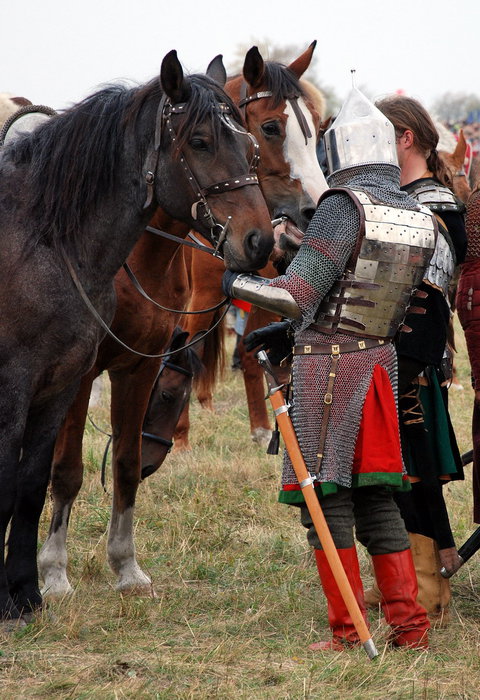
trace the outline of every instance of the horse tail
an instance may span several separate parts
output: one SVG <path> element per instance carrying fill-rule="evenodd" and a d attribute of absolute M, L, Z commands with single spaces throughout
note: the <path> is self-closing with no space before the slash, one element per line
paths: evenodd
<path fill-rule="evenodd" d="M 202 360 L 204 367 L 204 371 L 196 375 L 194 381 L 194 389 L 198 398 L 211 395 L 218 379 L 223 377 L 226 363 L 225 342 L 225 319 L 211 331 L 207 333 L 203 342 Z M 217 323 L 224 309 L 215 311 L 210 327 Z"/>

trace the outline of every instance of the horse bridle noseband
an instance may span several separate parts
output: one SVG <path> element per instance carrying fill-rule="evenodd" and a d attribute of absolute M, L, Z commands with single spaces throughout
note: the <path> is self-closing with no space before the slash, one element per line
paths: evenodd
<path fill-rule="evenodd" d="M 248 173 L 203 187 L 198 182 L 181 149 L 177 147 L 180 162 L 187 177 L 187 181 L 198 199 L 193 202 L 191 209 L 192 218 L 210 229 L 210 239 L 214 247 L 214 254 L 218 254 L 226 239 L 231 217 L 227 217 L 227 221 L 221 225 L 215 218 L 206 198 L 210 195 L 219 194 L 250 185 L 259 185 L 258 177 L 256 171 L 259 160 L 259 144 L 252 134 L 237 126 L 230 117 L 231 111 L 228 104 L 220 102 L 215 105 L 215 109 L 220 115 L 220 119 L 231 131 L 248 137 L 253 144 L 253 155 Z M 147 156 L 145 168 L 145 181 L 147 185 L 147 197 L 143 208 L 147 208 L 153 202 L 155 175 L 159 158 L 159 154 L 163 133 L 167 132 L 173 144 L 177 141 L 177 134 L 172 123 L 172 116 L 185 113 L 188 106 L 187 102 L 172 104 L 170 98 L 164 94 L 160 100 L 157 112 L 154 145 L 153 151 Z"/>
<path fill-rule="evenodd" d="M 153 384 L 154 388 L 166 367 L 189 378 L 193 378 L 193 371 L 184 368 L 179 365 L 169 361 L 163 361 L 161 365 L 156 378 Z M 141 436 L 150 440 L 158 443 L 168 448 L 169 452 L 173 445 L 173 441 L 143 430 L 143 426 L 142 429 Z"/>

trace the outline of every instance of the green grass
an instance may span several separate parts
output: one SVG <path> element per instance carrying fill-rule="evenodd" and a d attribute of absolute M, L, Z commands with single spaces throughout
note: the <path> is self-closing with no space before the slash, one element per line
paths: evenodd
<path fill-rule="evenodd" d="M 342 653 L 311 653 L 308 644 L 328 634 L 325 603 L 309 548 L 295 510 L 276 503 L 282 456 L 270 457 L 250 440 L 241 376 L 230 372 L 216 393 L 216 415 L 209 414 L 192 403 L 192 453 L 170 455 L 161 470 L 140 486 L 137 511 L 136 536 L 138 560 L 153 579 L 157 598 L 121 597 L 115 590 L 115 579 L 106 562 L 105 550 L 110 498 L 101 488 L 99 468 L 106 439 L 89 426 L 86 432 L 85 457 L 87 464 L 84 487 L 72 513 L 69 542 L 69 577 L 74 589 L 73 595 L 51 604 L 35 622 L 0 641 L 0 699 L 8 700 L 24 698 L 123 699 L 321 699 L 430 700 L 477 699 L 480 695 L 480 594 L 480 558 L 473 558 L 452 580 L 452 621 L 448 628 L 432 632 L 429 652 L 393 651 L 385 646 L 386 630 L 378 614 L 370 614 L 373 637 L 382 655 L 371 663 L 361 649 Z M 463 335 L 458 331 L 458 369 L 465 391 L 450 391 L 451 411 L 462 452 L 469 449 L 472 398 Z M 459 545 L 472 532 L 470 467 L 466 467 L 467 481 L 446 486 L 450 514 Z M 107 399 L 91 413 L 98 425 L 108 426 Z M 47 502 L 41 526 L 41 542 L 45 539 L 51 509 Z M 364 551 L 359 552 L 366 585 L 372 580 Z M 111 477 L 108 473 L 107 490 L 111 490 Z"/>

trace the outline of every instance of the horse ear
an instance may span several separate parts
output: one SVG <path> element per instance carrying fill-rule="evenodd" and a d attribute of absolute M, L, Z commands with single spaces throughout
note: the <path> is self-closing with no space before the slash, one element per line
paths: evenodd
<path fill-rule="evenodd" d="M 453 153 L 452 152 L 452 157 L 458 165 L 458 168 L 462 166 L 465 159 L 465 154 L 467 151 L 467 143 L 463 134 L 463 129 L 460 129 L 458 136 L 457 144 Z"/>
<path fill-rule="evenodd" d="M 182 67 L 178 59 L 176 50 L 171 50 L 164 58 L 161 65 L 160 78 L 161 85 L 164 91 L 174 104 L 177 103 L 187 101 L 191 91 L 185 78 Z"/>
<path fill-rule="evenodd" d="M 227 80 L 227 75 L 226 70 L 223 63 L 223 58 L 222 54 L 219 54 L 210 62 L 207 68 L 206 75 L 213 79 L 215 81 L 223 88 Z"/>
<path fill-rule="evenodd" d="M 243 75 L 247 83 L 253 88 L 259 87 L 263 80 L 265 69 L 264 61 L 257 47 L 253 46 L 247 53 L 245 59 L 243 69 Z"/>
<path fill-rule="evenodd" d="M 179 348 L 184 346 L 188 338 L 189 333 L 183 330 L 178 326 L 176 326 L 172 334 L 171 340 L 169 346 L 169 350 L 176 350 Z"/>
<path fill-rule="evenodd" d="M 291 63 L 288 67 L 296 76 L 299 80 L 308 68 L 311 62 L 314 50 L 316 46 L 317 41 L 315 39 L 310 45 L 307 50 Z"/>
<path fill-rule="evenodd" d="M 11 100 L 16 104 L 20 106 L 32 106 L 33 104 L 31 101 L 26 98 L 22 97 L 12 97 Z"/>

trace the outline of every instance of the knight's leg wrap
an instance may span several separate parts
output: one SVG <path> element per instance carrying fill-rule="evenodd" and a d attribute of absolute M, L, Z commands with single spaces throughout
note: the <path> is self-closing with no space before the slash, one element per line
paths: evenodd
<path fill-rule="evenodd" d="M 307 508 L 304 504 L 301 508 L 301 522 L 308 529 L 307 538 L 309 542 L 315 549 L 316 562 L 322 586 L 328 605 L 328 617 L 333 639 L 328 642 L 317 642 L 310 646 L 311 650 L 328 649 L 340 650 L 345 646 L 359 643 L 359 637 L 351 619 L 322 548 Z M 356 550 L 354 545 L 353 530 L 354 519 L 353 514 L 352 489 L 339 488 L 338 492 L 321 499 L 321 506 L 336 547 L 360 609 L 365 617 L 365 607 L 363 597 L 363 589 Z"/>
<path fill-rule="evenodd" d="M 316 642 L 310 646 L 310 650 L 319 650 L 330 649 L 339 650 L 346 646 L 360 644 L 360 639 L 350 616 L 323 550 L 315 549 L 316 562 L 323 590 L 328 603 L 328 618 L 333 637 L 330 642 Z M 354 546 L 349 548 L 337 550 L 360 609 L 366 621 L 366 614 L 364 602 L 363 589 L 356 550 Z"/>
<path fill-rule="evenodd" d="M 409 542 L 407 532 L 399 510 L 393 499 L 392 492 L 388 489 L 381 486 L 369 486 L 353 489 L 353 496 L 356 537 L 366 548 L 370 555 L 385 554 L 401 551 L 409 548 Z"/>
<path fill-rule="evenodd" d="M 320 504 L 336 547 L 338 549 L 347 549 L 354 546 L 354 542 L 353 531 L 354 521 L 352 497 L 352 489 L 339 488 L 337 492 L 321 499 Z M 322 549 L 321 545 L 306 505 L 301 505 L 301 522 L 308 530 L 307 535 L 307 539 L 310 545 L 317 549 Z"/>

